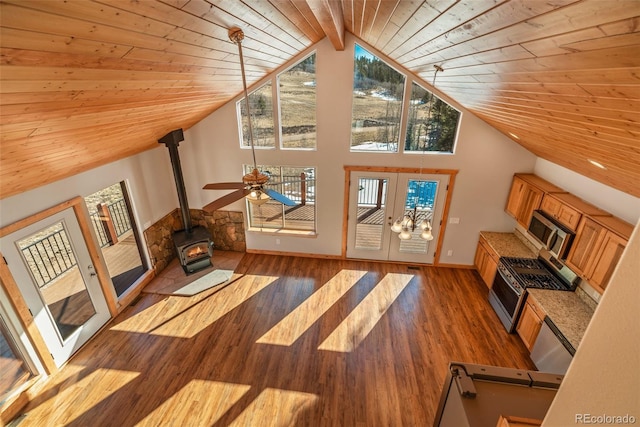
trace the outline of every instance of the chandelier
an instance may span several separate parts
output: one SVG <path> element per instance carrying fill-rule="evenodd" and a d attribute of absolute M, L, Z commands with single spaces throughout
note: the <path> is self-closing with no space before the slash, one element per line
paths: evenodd
<path fill-rule="evenodd" d="M 422 240 L 430 241 L 434 239 L 432 232 L 432 225 L 429 218 L 430 210 L 418 210 L 418 202 L 425 186 L 421 184 L 417 196 L 414 197 L 413 208 L 405 211 L 404 215 L 396 219 L 391 228 L 392 232 L 399 233 L 398 236 L 401 240 L 411 240 L 416 229 L 422 230 L 419 236 Z M 434 95 L 431 91 L 427 116 L 427 139 L 430 135 L 431 116 L 434 100 Z M 434 65 L 435 71 L 433 80 L 432 91 L 435 87 L 436 74 L 444 69 L 438 65 Z M 422 175 L 424 157 L 421 158 L 420 175 Z M 426 142 L 423 148 L 423 157 L 426 150 Z"/>

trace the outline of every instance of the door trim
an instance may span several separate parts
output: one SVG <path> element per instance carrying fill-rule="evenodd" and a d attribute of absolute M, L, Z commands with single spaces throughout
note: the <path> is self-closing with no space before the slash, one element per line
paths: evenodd
<path fill-rule="evenodd" d="M 0 229 L 0 238 L 4 237 L 26 227 L 38 222 L 67 209 L 72 208 L 79 225 L 84 241 L 99 281 L 101 290 L 104 295 L 111 318 L 115 317 L 118 313 L 117 302 L 110 278 L 93 238 L 83 198 L 78 196 L 6 226 Z M 10 303 L 35 349 L 47 373 L 50 374 L 58 370 L 42 336 L 36 326 L 25 301 L 3 257 L 0 261 L 0 283 L 7 295 Z"/>
<path fill-rule="evenodd" d="M 440 258 L 441 248 L 446 230 L 447 220 L 453 192 L 455 183 L 455 177 L 459 171 L 455 169 L 441 169 L 410 167 L 363 166 L 351 165 L 344 165 L 345 177 L 344 190 L 343 221 L 342 234 L 341 257 L 346 260 L 347 256 L 348 217 L 349 211 L 349 193 L 351 172 L 370 172 L 393 173 L 421 174 L 432 174 L 449 175 L 449 186 L 445 200 L 442 216 L 443 222 L 440 227 L 440 231 L 432 266 L 436 266 L 440 264 Z"/>

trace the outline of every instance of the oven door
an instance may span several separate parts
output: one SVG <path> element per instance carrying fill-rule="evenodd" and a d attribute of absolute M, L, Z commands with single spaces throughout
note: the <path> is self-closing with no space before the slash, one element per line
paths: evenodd
<path fill-rule="evenodd" d="M 524 292 L 516 289 L 509 284 L 502 275 L 499 268 L 489 294 L 489 301 L 503 324 L 509 333 L 515 331 L 515 322 L 520 310 L 521 305 L 523 301 Z"/>

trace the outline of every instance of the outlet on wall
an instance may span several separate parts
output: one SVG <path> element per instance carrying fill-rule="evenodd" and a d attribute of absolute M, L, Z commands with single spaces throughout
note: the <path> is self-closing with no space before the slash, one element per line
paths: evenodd
<path fill-rule="evenodd" d="M 452 251 L 451 249 L 447 251 L 447 256 L 452 256 L 453 254 L 453 249 Z"/>
<path fill-rule="evenodd" d="M 277 238 L 275 240 L 276 245 L 280 245 L 280 240 L 281 239 Z"/>

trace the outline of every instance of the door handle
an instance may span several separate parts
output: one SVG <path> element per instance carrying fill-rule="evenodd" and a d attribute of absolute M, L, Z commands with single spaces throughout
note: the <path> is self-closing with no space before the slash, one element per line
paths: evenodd
<path fill-rule="evenodd" d="M 93 277 L 97 276 L 97 274 L 94 270 L 94 267 L 91 265 L 90 265 L 87 267 L 90 272 L 90 276 Z"/>

